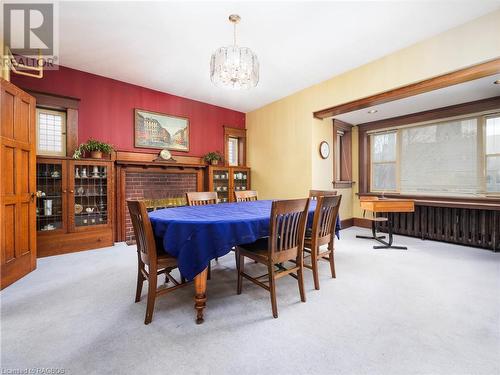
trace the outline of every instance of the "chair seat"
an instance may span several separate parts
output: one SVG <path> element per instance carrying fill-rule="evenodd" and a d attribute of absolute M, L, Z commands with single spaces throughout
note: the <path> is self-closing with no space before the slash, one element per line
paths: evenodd
<path fill-rule="evenodd" d="M 177 267 L 177 259 L 171 255 L 167 254 L 162 254 L 157 256 L 158 269 L 169 268 L 173 268 Z"/>
<path fill-rule="evenodd" d="M 264 261 L 264 260 L 268 259 L 268 238 L 261 238 L 254 242 L 237 246 L 237 248 L 242 255 L 246 256 L 255 260 L 259 259 Z"/>

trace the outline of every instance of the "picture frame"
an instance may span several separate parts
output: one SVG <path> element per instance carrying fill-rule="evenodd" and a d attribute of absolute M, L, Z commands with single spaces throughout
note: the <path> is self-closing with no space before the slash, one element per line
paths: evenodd
<path fill-rule="evenodd" d="M 188 118 L 177 116 L 136 108 L 134 111 L 134 146 L 138 148 L 165 149 L 185 152 L 189 152 L 190 141 L 190 124 Z"/>

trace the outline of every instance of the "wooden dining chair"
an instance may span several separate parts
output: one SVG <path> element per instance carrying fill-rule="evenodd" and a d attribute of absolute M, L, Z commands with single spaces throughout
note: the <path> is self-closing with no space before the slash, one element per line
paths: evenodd
<path fill-rule="evenodd" d="M 258 195 L 257 191 L 245 190 L 247 191 L 234 191 L 234 195 L 236 203 L 237 202 L 242 202 L 257 201 L 258 199 Z"/>
<path fill-rule="evenodd" d="M 187 205 L 190 206 L 196 206 L 205 205 L 216 204 L 218 203 L 218 199 L 217 192 L 188 192 L 186 193 Z"/>
<path fill-rule="evenodd" d="M 304 242 L 304 260 L 310 258 L 311 264 L 304 262 L 304 267 L 312 270 L 313 274 L 314 284 L 316 290 L 320 290 L 319 281 L 319 260 L 329 260 L 332 278 L 336 277 L 334 257 L 334 243 L 336 223 L 342 196 L 318 196 L 317 203 L 314 215 L 311 234 L 309 237 L 307 234 Z M 326 250 L 322 251 L 321 246 L 328 245 Z"/>
<path fill-rule="evenodd" d="M 270 292 L 273 317 L 277 319 L 278 315 L 276 296 L 276 280 L 286 275 L 290 275 L 297 279 L 301 301 L 306 302 L 303 279 L 303 248 L 305 231 L 308 215 L 309 198 L 292 200 L 274 201 L 272 205 L 270 221 L 270 236 L 249 244 L 241 245 L 236 247 L 238 266 L 237 294 L 241 294 L 243 277 L 262 287 Z M 244 260 L 245 256 L 266 266 L 268 270 L 267 274 L 257 277 L 253 277 L 244 272 Z M 288 268 L 283 267 L 284 262 L 295 261 L 294 267 Z M 267 278 L 268 284 L 260 280 Z"/>
<path fill-rule="evenodd" d="M 309 196 L 311 199 L 312 200 L 318 200 L 316 199 L 320 196 L 333 196 L 337 195 L 337 191 L 319 190 L 310 190 L 309 192 Z"/>
<path fill-rule="evenodd" d="M 142 290 L 144 280 L 148 282 L 148 291 L 146 312 L 144 324 L 149 324 L 152 320 L 155 302 L 156 297 L 173 291 L 181 287 L 188 285 L 183 277 L 179 283 L 174 277 L 170 275 L 171 271 L 177 268 L 177 260 L 163 251 L 159 253 L 157 249 L 152 227 L 144 201 L 127 200 L 127 204 L 129 211 L 134 231 L 137 246 L 138 264 L 138 272 L 135 302 L 140 302 Z M 157 289 L 157 276 L 161 274 L 165 274 L 167 280 L 171 281 L 174 286 L 168 287 L 164 284 Z"/>

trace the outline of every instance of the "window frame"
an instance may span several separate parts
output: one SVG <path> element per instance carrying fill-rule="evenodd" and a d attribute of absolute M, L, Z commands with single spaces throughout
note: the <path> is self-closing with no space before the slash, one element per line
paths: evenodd
<path fill-rule="evenodd" d="M 246 129 L 240 128 L 236 128 L 228 126 L 224 126 L 224 164 L 229 167 L 229 159 L 228 161 L 229 153 L 228 146 L 229 138 L 234 138 L 238 139 L 238 164 L 235 166 L 242 167 L 246 166 L 247 159 L 246 155 L 247 149 L 247 142 Z"/>
<path fill-rule="evenodd" d="M 351 188 L 353 183 L 352 178 L 352 128 L 354 126 L 350 124 L 337 119 L 333 119 L 333 160 L 332 164 L 333 170 L 333 176 L 334 180 L 332 182 L 333 188 Z M 341 135 L 339 144 L 339 132 Z"/>
<path fill-rule="evenodd" d="M 71 157 L 78 146 L 78 118 L 80 99 L 64 96 L 47 93 L 26 89 L 27 92 L 36 99 L 36 106 L 41 108 L 67 112 L 66 113 L 66 157 Z"/>
<path fill-rule="evenodd" d="M 402 129 L 423 127 L 431 125 L 438 125 L 447 123 L 454 120 L 458 120 L 477 119 L 477 138 L 476 136 L 478 159 L 478 170 L 482 172 L 478 177 L 478 195 L 486 198 L 489 197 L 496 198 L 500 196 L 500 192 L 487 191 L 486 174 L 487 156 L 500 156 L 500 153 L 490 154 L 486 154 L 486 119 L 492 117 L 500 117 L 500 112 L 497 110 L 474 113 L 470 113 L 446 118 L 435 119 L 417 123 L 413 123 L 396 126 L 373 131 L 367 131 L 365 135 L 368 137 L 368 163 L 369 183 L 367 193 L 384 193 L 413 196 L 419 196 L 421 194 L 413 193 L 401 192 L 400 188 L 401 178 L 400 167 L 401 169 L 402 143 Z M 384 162 L 374 162 L 372 157 L 373 147 L 372 143 L 374 135 L 387 133 L 390 132 L 396 132 L 396 190 L 379 190 L 373 188 L 373 165 L 386 163 Z M 458 195 L 422 194 L 421 196 L 426 196 L 448 198 L 452 198 L 456 197 L 463 198 L 479 198 L 476 196 L 469 196 L 462 194 Z"/>
<path fill-rule="evenodd" d="M 390 193 L 400 193 L 400 167 L 401 133 L 398 128 L 395 131 L 391 130 L 380 132 L 370 134 L 370 162 L 371 160 L 370 169 L 370 186 L 373 187 L 373 170 L 374 172 L 373 164 L 395 164 L 395 189 L 382 189 L 378 190 L 371 188 L 371 192 Z M 385 134 L 389 133 L 395 133 L 396 144 L 395 147 L 395 159 L 390 161 L 385 161 L 377 162 L 373 161 L 373 136 L 378 135 Z"/>

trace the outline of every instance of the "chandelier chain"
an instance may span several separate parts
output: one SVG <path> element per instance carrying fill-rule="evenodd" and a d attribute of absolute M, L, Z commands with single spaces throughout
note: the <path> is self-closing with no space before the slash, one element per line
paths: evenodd
<path fill-rule="evenodd" d="M 233 45 L 236 46 L 236 23 L 233 23 Z"/>

